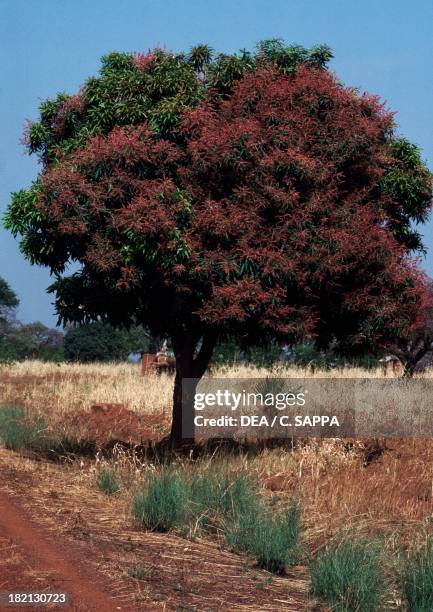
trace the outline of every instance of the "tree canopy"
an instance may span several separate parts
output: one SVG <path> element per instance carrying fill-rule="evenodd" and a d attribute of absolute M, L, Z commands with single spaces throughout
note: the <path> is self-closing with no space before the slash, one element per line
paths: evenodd
<path fill-rule="evenodd" d="M 323 346 L 336 339 L 343 351 L 385 343 L 414 324 L 425 301 L 426 280 L 408 255 L 424 247 L 412 224 L 426 221 L 431 205 L 432 179 L 416 146 L 396 134 L 393 116 L 376 97 L 343 86 L 326 67 L 333 54 L 323 45 L 309 50 L 274 40 L 261 43 L 254 52 L 215 56 L 204 44 L 185 54 L 175 54 L 159 49 L 143 54 L 112 53 L 103 58 L 100 76 L 89 79 L 75 96 L 63 94 L 42 104 L 39 121 L 30 125 L 27 134 L 28 152 L 38 154 L 44 168 L 31 188 L 14 194 L 5 222 L 14 235 L 21 234 L 21 250 L 33 262 L 48 266 L 58 277 L 50 289 L 55 293 L 57 311 L 64 322 L 91 321 L 101 318 L 113 325 L 143 324 L 155 335 L 171 337 L 177 362 L 173 435 L 179 438 L 181 418 L 180 383 L 183 377 L 201 377 L 207 365 L 217 338 L 231 335 L 253 343 L 270 337 L 287 341 L 313 336 Z M 80 262 L 80 271 L 69 277 L 64 272 L 70 261 Z"/>

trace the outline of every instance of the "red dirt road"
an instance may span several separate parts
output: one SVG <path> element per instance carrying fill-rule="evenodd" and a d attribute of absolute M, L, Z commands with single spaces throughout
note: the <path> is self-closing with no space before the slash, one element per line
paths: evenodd
<path fill-rule="evenodd" d="M 101 587 L 106 581 L 103 576 L 86 575 L 86 568 L 81 559 L 77 558 L 72 550 L 61 549 L 58 542 L 56 548 L 49 542 L 49 536 L 39 527 L 35 526 L 5 493 L 0 492 L 0 563 L 3 556 L 6 564 L 0 564 L 0 591 L 16 591 L 65 592 L 69 594 L 69 604 L 61 606 L 57 605 L 31 606 L 31 610 L 45 610 L 50 609 L 69 610 L 75 612 L 110 612 L 131 610 L 124 604 L 113 600 L 108 585 L 105 591 Z M 21 572 L 17 572 L 17 567 L 12 571 L 7 571 L 9 562 L 14 560 L 15 556 L 15 563 L 25 568 L 27 577 Z M 0 607 L 1 611 L 22 609 L 15 606 Z"/>

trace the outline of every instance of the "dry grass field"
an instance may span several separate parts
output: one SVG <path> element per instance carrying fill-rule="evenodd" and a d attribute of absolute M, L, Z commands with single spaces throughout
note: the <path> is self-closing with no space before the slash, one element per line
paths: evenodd
<path fill-rule="evenodd" d="M 59 414 L 87 408 L 94 403 L 99 402 L 126 403 L 130 409 L 148 414 L 157 413 L 170 413 L 171 406 L 173 379 L 170 375 L 148 376 L 144 379 L 139 375 L 139 366 L 135 364 L 53 364 L 48 362 L 27 361 L 7 366 L 0 366 L 0 375 L 2 399 L 16 399 L 38 409 L 52 408 Z M 306 368 L 277 366 L 271 370 L 255 366 L 235 365 L 227 367 L 222 367 L 212 373 L 215 378 L 263 378 L 267 376 L 295 378 L 313 377 L 322 378 L 350 378 L 381 377 L 381 370 L 367 372 L 360 368 L 347 368 L 339 370 L 317 371 L 313 374 Z M 433 371 L 429 376 L 433 377 Z"/>
<path fill-rule="evenodd" d="M 201 473 L 247 474 L 259 483 L 261 495 L 277 509 L 286 509 L 294 498 L 298 501 L 301 514 L 304 560 L 284 577 L 272 577 L 228 551 L 218 530 L 210 537 L 193 526 L 186 532 L 144 535 L 135 528 L 130 512 L 134 493 L 147 477 L 163 469 L 157 457 L 141 452 L 143 438 L 160 439 L 168 432 L 173 379 L 168 375 L 141 377 L 138 366 L 133 364 L 59 365 L 35 362 L 0 367 L 0 404 L 22 406 L 32 414 L 42 414 L 47 432 L 83 439 L 93 437 L 92 452 L 70 453 L 55 461 L 24 452 L 1 451 L 3 487 L 22 504 L 41 527 L 80 547 L 82 556 L 87 554 L 84 541 L 92 543 L 93 564 L 115 585 L 122 605 L 141 610 L 294 610 L 321 609 L 309 595 L 309 579 L 304 566 L 330 543 L 353 537 L 380 542 L 381 554 L 388 559 L 387 598 L 383 609 L 407 609 L 391 570 L 400 563 L 402 553 L 427 541 L 433 531 L 433 441 L 428 439 L 319 439 L 300 440 L 290 449 L 288 445 L 238 451 L 206 453 L 197 458 L 179 457 L 172 459 L 178 471 L 189 478 Z M 313 375 L 302 369 L 278 367 L 271 371 L 236 365 L 212 373 L 220 378 L 307 377 Z M 100 414 L 96 423 L 90 406 L 101 402 L 123 404 L 136 415 L 120 425 L 112 422 L 100 433 L 105 416 Z M 115 476 L 121 493 L 110 496 L 98 491 L 94 481 L 103 468 Z M 314 373 L 315 377 L 380 378 L 380 371 L 368 372 L 356 368 Z M 104 452 L 102 446 L 111 440 L 110 453 Z M 144 569 L 137 574 L 134 569 L 140 562 Z M 237 588 L 240 596 L 232 595 Z"/>

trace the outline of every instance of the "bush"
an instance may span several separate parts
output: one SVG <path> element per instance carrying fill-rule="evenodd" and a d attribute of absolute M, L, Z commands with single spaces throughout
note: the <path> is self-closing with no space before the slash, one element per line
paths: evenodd
<path fill-rule="evenodd" d="M 105 493 L 110 494 L 117 494 L 120 490 L 120 486 L 116 476 L 113 470 L 109 468 L 105 467 L 100 470 L 97 477 L 96 484 L 99 490 Z"/>
<path fill-rule="evenodd" d="M 346 541 L 339 546 L 331 548 L 321 554 L 311 568 L 312 590 L 313 594 L 332 606 L 335 611 L 348 611 L 371 612 L 377 610 L 383 590 L 383 586 L 378 561 L 378 554 L 376 548 L 370 544 L 361 542 Z"/>
<path fill-rule="evenodd" d="M 147 489 L 143 492 L 137 492 L 134 497 L 133 502 L 133 514 L 136 520 L 146 527 L 152 530 L 164 532 L 168 531 L 185 523 L 187 519 L 189 498 L 188 493 L 188 485 L 184 478 L 173 472 L 165 469 L 159 474 L 154 474 L 150 476 L 147 484 Z"/>
<path fill-rule="evenodd" d="M 24 408 L 19 406 L 2 406 L 0 409 L 0 438 L 7 449 L 19 451 L 25 448 L 39 450 L 45 447 L 47 443 L 43 435 L 43 433 L 46 427 L 44 418 L 40 415 L 30 418 Z"/>
<path fill-rule="evenodd" d="M 234 517 L 255 512 L 259 509 L 261 502 L 257 484 L 248 476 L 241 474 L 235 478 L 235 480 L 231 482 L 226 478 L 220 501 L 220 507 L 221 511 L 225 516 L 230 515 Z"/>
<path fill-rule="evenodd" d="M 433 544 L 430 540 L 425 548 L 419 550 L 405 560 L 403 578 L 403 591 L 408 603 L 409 609 L 414 612 L 430 612 L 433 608 Z"/>
<path fill-rule="evenodd" d="M 300 555 L 300 545 L 299 538 L 301 529 L 299 511 L 297 503 L 293 502 L 287 512 L 280 513 L 274 516 L 269 509 L 265 509 L 263 505 L 258 506 L 254 511 L 246 512 L 237 516 L 233 522 L 227 526 L 226 535 L 227 541 L 231 547 L 237 550 L 254 554 L 260 567 L 277 574 L 283 573 L 287 567 L 297 562 Z"/>

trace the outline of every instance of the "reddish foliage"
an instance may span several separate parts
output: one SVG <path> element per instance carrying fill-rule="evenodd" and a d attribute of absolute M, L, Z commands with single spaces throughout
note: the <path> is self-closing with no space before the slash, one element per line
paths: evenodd
<path fill-rule="evenodd" d="M 85 100 L 81 92 L 76 95 L 70 96 L 65 100 L 64 100 L 56 116 L 52 126 L 53 134 L 58 137 L 62 136 L 67 132 L 68 126 L 68 121 L 71 117 L 72 113 L 78 115 L 84 111 L 85 107 Z"/>
<path fill-rule="evenodd" d="M 229 98 L 215 105 L 214 96 L 183 116 L 178 142 L 155 139 L 147 125 L 114 128 L 107 136 L 97 136 L 58 165 L 48 169 L 43 176 L 39 206 L 58 251 L 81 261 L 94 275 L 101 275 L 130 296 L 132 311 L 145 313 L 146 322 L 171 334 L 182 324 L 192 329 L 222 329 L 238 333 L 270 332 L 276 336 L 299 335 L 337 336 L 355 342 L 386 342 L 387 336 L 413 325 L 423 298 L 423 279 L 389 230 L 389 220 L 400 206 L 380 189 L 380 180 L 391 158 L 387 138 L 392 128 L 392 116 L 374 96 L 360 95 L 341 86 L 329 72 L 305 66 L 292 75 L 283 75 L 270 66 L 245 75 Z M 142 67 L 152 59 L 149 55 L 135 57 Z"/>
<path fill-rule="evenodd" d="M 154 58 L 154 53 L 150 50 L 147 54 L 139 53 L 134 54 L 133 62 L 141 71 L 145 72 L 151 68 Z"/>

